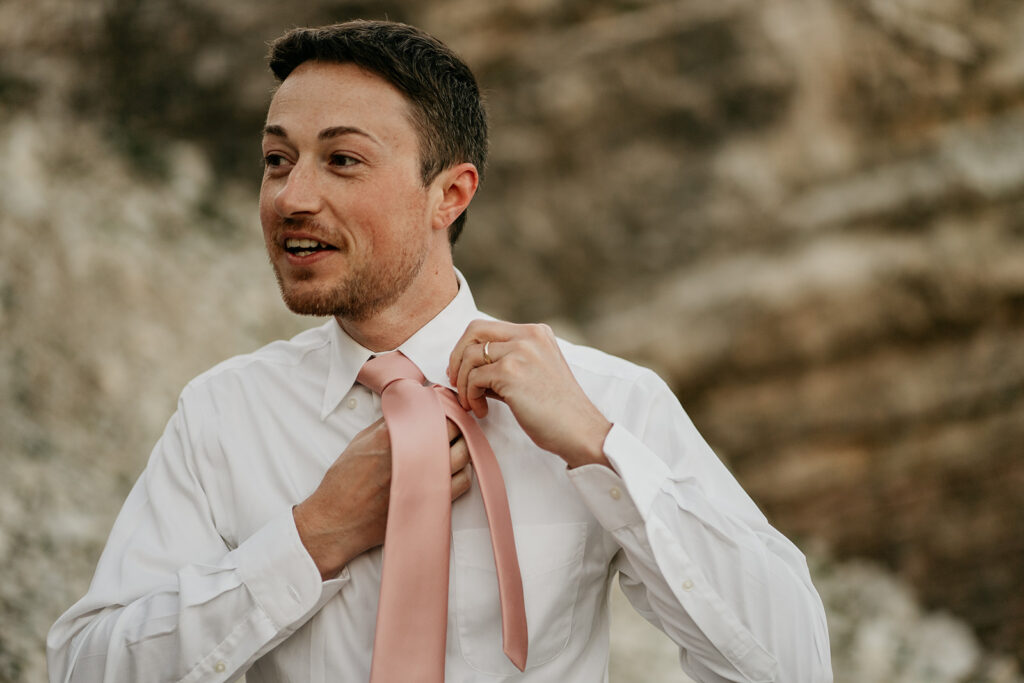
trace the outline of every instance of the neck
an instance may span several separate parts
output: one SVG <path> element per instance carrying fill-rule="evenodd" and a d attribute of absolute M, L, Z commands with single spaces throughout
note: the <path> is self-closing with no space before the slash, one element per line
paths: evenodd
<path fill-rule="evenodd" d="M 453 300 L 459 288 L 453 265 L 450 261 L 446 264 L 425 264 L 419 277 L 396 301 L 385 309 L 364 320 L 354 320 L 336 316 L 337 323 L 357 343 L 374 352 L 390 351 L 397 348 L 431 320 Z"/>

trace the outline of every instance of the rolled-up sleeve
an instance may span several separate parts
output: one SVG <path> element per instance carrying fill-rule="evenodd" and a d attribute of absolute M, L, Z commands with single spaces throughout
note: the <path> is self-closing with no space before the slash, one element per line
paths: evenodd
<path fill-rule="evenodd" d="M 616 560 L 621 585 L 632 606 L 679 645 L 681 666 L 698 681 L 819 683 L 832 680 L 827 627 L 822 603 L 811 581 L 804 555 L 770 524 L 701 437 L 667 386 L 651 372 L 638 378 L 605 440 L 604 451 L 615 471 L 596 464 L 570 470 L 569 475 L 588 507 L 621 548 Z"/>

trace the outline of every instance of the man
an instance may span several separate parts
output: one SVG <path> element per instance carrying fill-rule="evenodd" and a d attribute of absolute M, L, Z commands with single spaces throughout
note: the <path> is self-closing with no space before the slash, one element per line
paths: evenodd
<path fill-rule="evenodd" d="M 355 380 L 370 356 L 398 349 L 432 382 L 456 390 L 459 403 L 477 417 L 500 463 L 512 517 L 529 629 L 528 658 L 522 673 L 504 656 L 490 539 L 478 487 L 467 463 L 465 439 L 449 423 L 451 484 L 451 580 L 443 674 L 448 681 L 606 681 L 609 585 L 615 574 L 634 607 L 678 644 L 682 669 L 699 681 L 831 681 L 826 620 L 800 551 L 772 528 L 697 433 L 667 387 L 651 371 L 556 338 L 547 327 L 500 322 L 479 313 L 450 253 L 485 165 L 486 124 L 474 76 L 445 46 L 414 28 L 386 22 L 352 22 L 289 32 L 271 46 L 270 66 L 281 82 L 268 110 L 263 140 L 265 167 L 259 205 L 265 241 L 285 302 L 294 312 L 332 316 L 325 325 L 216 366 L 190 383 L 112 530 L 88 594 L 56 622 L 47 641 L 52 681 L 228 681 L 248 672 L 248 681 L 368 681 L 391 479 L 391 441 L 381 416 L 381 398 Z"/>

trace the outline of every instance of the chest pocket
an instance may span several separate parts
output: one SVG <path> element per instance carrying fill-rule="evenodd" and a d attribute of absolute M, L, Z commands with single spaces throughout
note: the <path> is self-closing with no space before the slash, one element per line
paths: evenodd
<path fill-rule="evenodd" d="M 516 526 L 514 531 L 522 576 L 529 637 L 527 669 L 546 663 L 558 655 L 568 643 L 572 629 L 575 605 L 579 588 L 588 524 L 581 522 L 544 525 Z M 518 672 L 502 651 L 500 606 L 493 558 L 488 529 L 457 530 L 453 534 L 455 608 L 460 649 L 463 657 L 471 667 L 481 672 L 498 675 L 512 675 Z"/>

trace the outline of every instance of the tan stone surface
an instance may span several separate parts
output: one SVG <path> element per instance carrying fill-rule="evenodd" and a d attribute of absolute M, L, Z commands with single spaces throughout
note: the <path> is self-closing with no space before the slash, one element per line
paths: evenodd
<path fill-rule="evenodd" d="M 515 320 L 548 320 L 572 336 L 657 368 L 668 378 L 699 428 L 780 528 L 840 559 L 870 558 L 907 583 L 926 615 L 941 610 L 970 627 L 979 652 L 1024 654 L 1024 542 L 1024 196 L 1024 6 L 1017 0 L 523 0 L 307 4 L 199 2 L 84 3 L 68 0 L 8 0 L 0 10 L 0 451 L 0 680 L 42 681 L 41 637 L 58 612 L 82 592 L 113 516 L 188 378 L 217 361 L 308 325 L 282 311 L 261 252 L 253 200 L 258 169 L 255 141 L 271 81 L 260 64 L 263 43 L 289 25 L 367 14 L 421 22 L 466 55 L 488 93 L 493 129 L 493 160 L 456 257 L 486 309 Z M 903 680 L 876 635 L 834 646 L 879 657 L 877 680 Z M 982 657 L 962 680 L 1012 680 Z M 846 581 L 885 584 L 888 574 L 837 572 Z"/>

